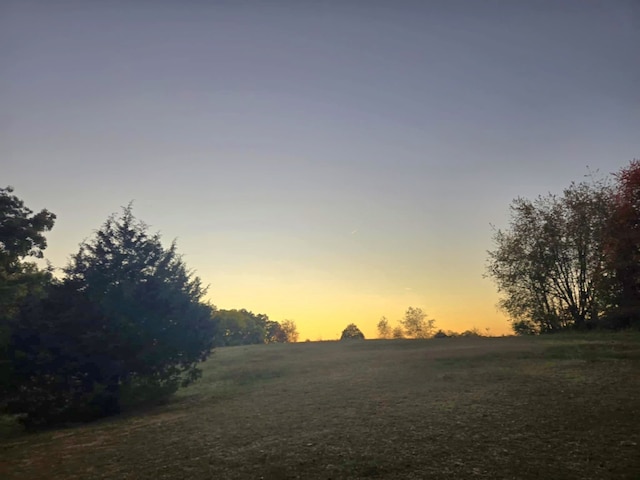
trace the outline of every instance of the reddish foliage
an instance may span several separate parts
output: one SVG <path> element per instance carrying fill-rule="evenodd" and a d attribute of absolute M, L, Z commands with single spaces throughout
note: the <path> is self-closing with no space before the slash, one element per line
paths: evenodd
<path fill-rule="evenodd" d="M 621 309 L 621 313 L 631 322 L 640 316 L 640 160 L 633 160 L 628 166 L 616 174 L 617 184 L 617 190 L 614 200 L 615 209 L 611 221 L 610 232 L 609 251 L 612 268 L 619 283 L 619 294 L 618 303 Z"/>
<path fill-rule="evenodd" d="M 633 217 L 634 224 L 637 226 L 638 216 L 640 213 L 640 160 L 637 159 L 632 161 L 628 167 L 622 170 L 616 175 L 619 187 L 618 194 L 616 199 L 619 206 L 626 215 Z"/>

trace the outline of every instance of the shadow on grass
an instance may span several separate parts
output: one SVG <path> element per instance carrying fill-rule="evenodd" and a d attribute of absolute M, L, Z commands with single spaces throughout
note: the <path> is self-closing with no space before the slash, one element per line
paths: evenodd
<path fill-rule="evenodd" d="M 446 367 L 478 366 L 487 364 L 500 363 L 507 365 L 511 362 L 521 360 L 562 360 L 593 362 L 603 362 L 613 360 L 623 360 L 640 361 L 640 342 L 633 338 L 628 339 L 608 340 L 588 339 L 583 341 L 577 340 L 573 337 L 553 338 L 550 343 L 542 342 L 537 344 L 535 348 L 511 351 L 496 351 L 488 353 L 483 352 L 474 356 L 435 358 L 436 364 Z"/>
<path fill-rule="evenodd" d="M 250 386 L 258 383 L 280 378 L 284 375 L 284 371 L 279 369 L 268 369 L 246 368 L 238 368 L 226 371 L 219 375 L 217 379 L 232 383 L 239 386 Z"/>

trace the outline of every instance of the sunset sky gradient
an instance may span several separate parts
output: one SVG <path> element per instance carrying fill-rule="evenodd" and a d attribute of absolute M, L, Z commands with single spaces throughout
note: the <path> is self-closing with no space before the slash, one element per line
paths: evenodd
<path fill-rule="evenodd" d="M 58 268 L 108 216 L 133 199 L 135 215 L 161 232 L 167 244 L 175 237 L 186 261 L 209 286 L 209 298 L 220 308 L 245 308 L 277 320 L 292 319 L 298 324 L 302 339 L 334 339 L 348 323 L 355 322 L 368 337 L 375 336 L 375 325 L 383 314 L 395 323 L 409 306 L 422 307 L 443 329 L 489 328 L 492 334 L 509 333 L 508 320 L 495 308 L 498 297 L 493 283 L 482 276 L 494 226 L 507 226 L 509 203 L 516 197 L 556 192 L 591 171 L 615 172 L 640 154 L 640 3 L 634 0 L 442 1 L 56 1 L 4 0 L 0 6 L 0 186 L 11 185 L 32 210 L 47 208 L 58 215 L 45 256 Z"/>

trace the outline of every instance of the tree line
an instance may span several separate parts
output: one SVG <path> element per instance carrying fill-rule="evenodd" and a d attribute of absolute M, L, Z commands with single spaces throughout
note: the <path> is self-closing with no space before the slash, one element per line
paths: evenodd
<path fill-rule="evenodd" d="M 405 338 L 410 338 L 423 339 L 433 337 L 435 328 L 435 319 L 429 319 L 426 313 L 420 308 L 409 307 L 405 313 L 404 317 L 397 323 L 395 327 L 392 327 L 387 318 L 383 316 L 377 324 L 377 329 L 379 338 L 383 339 L 396 338 L 394 339 Z"/>
<path fill-rule="evenodd" d="M 276 343 L 297 342 L 299 336 L 295 322 L 291 320 L 285 320 L 281 323 L 270 319 L 264 314 L 255 314 L 245 309 L 219 310 L 214 312 L 213 319 L 216 324 L 217 332 L 214 342 L 215 346 L 229 346 Z"/>
<path fill-rule="evenodd" d="M 132 403 L 162 399 L 197 379 L 202 374 L 198 364 L 208 358 L 214 346 L 297 341 L 297 328 L 293 321 L 274 322 L 265 315 L 242 310 L 218 310 L 204 299 L 206 289 L 199 278 L 190 271 L 177 251 L 176 242 L 164 248 L 159 234 L 150 232 L 147 225 L 134 217 L 131 204 L 123 209 L 121 215 L 111 215 L 90 239 L 83 242 L 64 268 L 62 278 L 55 278 L 52 266 L 40 268 L 30 259 L 42 258 L 47 245 L 45 234 L 53 228 L 57 216 L 45 209 L 35 214 L 8 188 L 0 188 L 0 412 L 16 415 L 28 427 L 68 421 L 88 420 L 116 413 Z"/>
<path fill-rule="evenodd" d="M 510 316 L 514 331 L 519 334 L 534 334 L 555 332 L 570 329 L 606 328 L 611 329 L 640 328 L 640 160 L 635 160 L 614 175 L 613 180 L 590 177 L 584 181 L 570 184 L 560 195 L 548 194 L 532 200 L 517 197 L 512 203 L 510 225 L 505 229 L 496 231 L 493 239 L 495 248 L 489 252 L 487 275 L 494 280 L 502 296 L 499 306 Z"/>

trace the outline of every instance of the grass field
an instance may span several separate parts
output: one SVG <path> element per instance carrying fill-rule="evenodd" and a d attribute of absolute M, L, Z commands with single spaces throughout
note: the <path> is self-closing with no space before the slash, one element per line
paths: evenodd
<path fill-rule="evenodd" d="M 13 435 L 0 441 L 0 479 L 343 479 L 366 478 L 411 479 L 640 479 L 640 336 L 636 334 L 595 334 L 533 338 L 459 338 L 455 339 L 329 342 L 221 348 L 205 363 L 203 380 L 179 393 L 170 403 L 87 425 L 38 433 Z"/>

